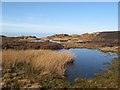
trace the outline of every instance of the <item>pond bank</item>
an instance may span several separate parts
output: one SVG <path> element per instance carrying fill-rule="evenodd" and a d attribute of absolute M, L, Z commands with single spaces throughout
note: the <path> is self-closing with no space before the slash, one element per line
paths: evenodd
<path fill-rule="evenodd" d="M 120 47 L 118 46 L 116 46 L 112 47 L 102 47 L 98 49 L 104 52 L 108 52 L 119 53 L 119 51 L 118 51 Z"/>
<path fill-rule="evenodd" d="M 5 70 L 5 75 L 2 80 L 3 80 L 2 84 L 3 86 L 6 82 L 7 83 L 9 84 L 4 87 L 8 88 L 23 88 L 23 87 L 28 88 L 32 87 L 33 88 L 47 88 L 51 89 L 56 88 L 118 88 L 118 77 L 117 79 L 118 72 L 117 74 L 118 70 L 118 63 L 119 65 L 118 59 L 114 59 L 116 60 L 113 60 L 111 64 L 108 64 L 109 68 L 108 70 L 104 70 L 104 73 L 102 74 L 96 74 L 96 77 L 95 78 L 90 80 L 88 79 L 81 78 L 77 78 L 74 83 L 71 84 L 68 80 L 64 77 L 53 75 L 52 78 L 47 75 L 49 74 L 45 73 L 44 72 L 43 76 L 39 76 L 36 72 L 35 74 L 36 71 L 32 73 L 25 72 L 21 72 L 22 68 L 21 70 L 16 72 L 19 72 L 21 73 L 18 73 L 18 76 L 17 73 L 15 72 L 13 72 L 16 68 L 10 69 Z M 28 66 L 29 68 L 29 65 L 26 65 L 26 68 L 23 68 L 26 69 L 27 69 Z M 21 63 L 22 67 L 24 66 Z M 21 87 L 20 86 L 21 84 L 23 86 Z M 20 67 L 19 64 L 18 66 Z M 19 70 L 17 69 L 15 70 Z M 11 83 L 12 82 L 14 83 Z"/>

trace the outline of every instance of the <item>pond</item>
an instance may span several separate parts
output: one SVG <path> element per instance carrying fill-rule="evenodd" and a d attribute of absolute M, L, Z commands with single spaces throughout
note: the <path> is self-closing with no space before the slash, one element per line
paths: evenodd
<path fill-rule="evenodd" d="M 103 73 L 100 69 L 106 70 L 108 69 L 107 65 L 103 64 L 106 62 L 107 62 L 111 63 L 114 58 L 118 57 L 118 55 L 114 53 L 105 53 L 98 50 L 88 49 L 68 49 L 75 55 L 75 59 L 73 64 L 67 68 L 66 72 L 68 80 L 71 82 L 75 82 L 74 81 L 77 77 L 90 79 L 94 78 L 95 74 L 98 73 Z"/>
<path fill-rule="evenodd" d="M 48 40 L 49 42 L 62 44 L 63 43 L 65 42 L 63 42 L 52 40 Z M 29 42 L 46 42 L 43 40 L 32 40 Z"/>

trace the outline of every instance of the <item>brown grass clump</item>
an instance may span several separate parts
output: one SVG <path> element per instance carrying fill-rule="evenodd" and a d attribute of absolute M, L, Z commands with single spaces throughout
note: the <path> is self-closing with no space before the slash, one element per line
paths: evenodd
<path fill-rule="evenodd" d="M 48 72 L 52 74 L 55 73 L 53 74 L 63 75 L 65 70 L 65 65 L 69 62 L 73 62 L 74 56 L 71 52 L 67 51 L 60 51 L 44 50 L 3 50 L 2 55 L 2 60 L 3 58 L 2 62 L 3 68 L 6 68 L 17 67 L 17 65 L 22 64 L 20 63 L 25 64 L 30 66 L 30 68 L 38 70 L 40 70 L 41 74 L 42 73 Z"/>

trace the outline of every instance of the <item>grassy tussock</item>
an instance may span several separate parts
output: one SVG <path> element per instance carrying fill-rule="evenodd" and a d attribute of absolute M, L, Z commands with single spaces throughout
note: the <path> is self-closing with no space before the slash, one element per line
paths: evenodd
<path fill-rule="evenodd" d="M 28 64 L 30 67 L 31 68 L 39 70 L 41 70 L 42 73 L 47 72 L 51 73 L 55 73 L 59 75 L 63 75 L 65 70 L 65 67 L 66 63 L 74 61 L 73 60 L 74 56 L 71 52 L 67 51 L 59 51 L 43 50 L 3 50 L 2 55 L 3 60 L 2 62 L 3 68 L 8 68 L 15 67 L 19 64 L 21 63 L 24 64 Z"/>

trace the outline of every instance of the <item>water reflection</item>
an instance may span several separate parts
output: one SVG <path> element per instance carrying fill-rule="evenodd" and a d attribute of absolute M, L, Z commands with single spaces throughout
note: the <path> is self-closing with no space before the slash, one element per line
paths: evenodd
<path fill-rule="evenodd" d="M 69 49 L 71 52 L 75 54 L 75 60 L 73 64 L 67 68 L 66 75 L 67 73 L 68 80 L 72 82 L 78 77 L 91 79 L 94 78 L 95 73 L 101 73 L 103 72 L 99 69 L 104 69 L 104 70 L 108 69 L 107 65 L 103 64 L 106 62 L 112 63 L 111 62 L 113 59 L 114 58 L 118 57 L 118 55 L 114 53 L 105 53 L 98 50 L 86 49 Z"/>

